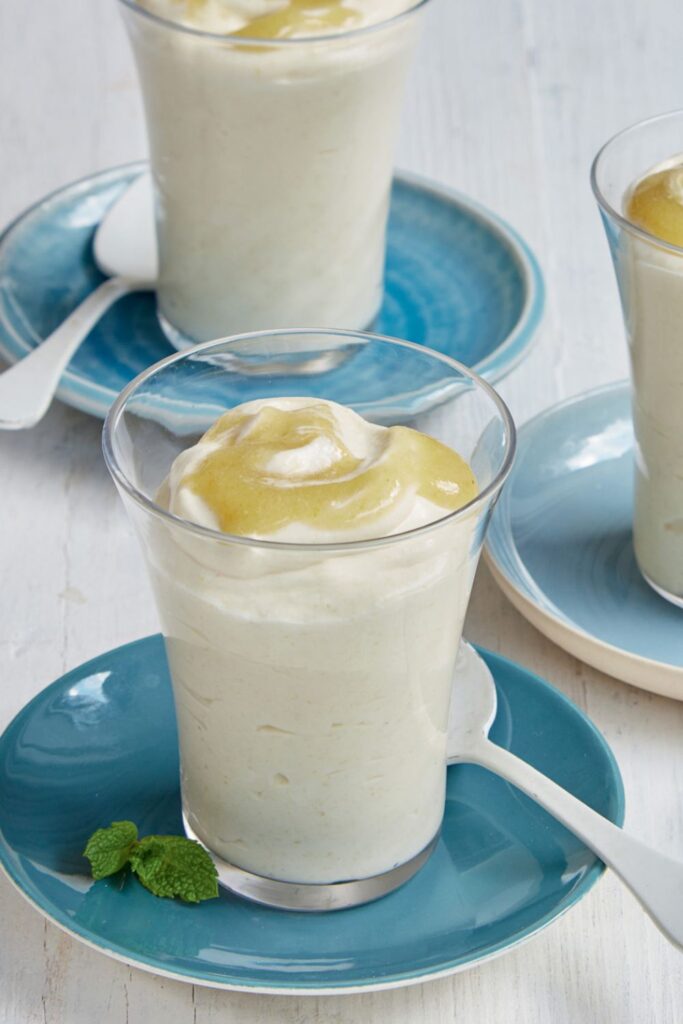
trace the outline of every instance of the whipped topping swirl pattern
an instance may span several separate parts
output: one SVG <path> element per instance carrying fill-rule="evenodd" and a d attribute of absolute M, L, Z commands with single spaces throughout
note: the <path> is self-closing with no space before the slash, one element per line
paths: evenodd
<path fill-rule="evenodd" d="M 169 473 L 165 503 L 171 512 L 187 520 L 231 534 L 298 542 L 353 540 L 395 534 L 434 521 L 470 502 L 477 494 L 477 483 L 469 466 L 456 452 L 434 439 L 405 427 L 382 427 L 368 422 L 351 410 L 335 403 L 305 398 L 282 398 L 245 403 L 223 415 L 195 445 L 178 456 Z"/>

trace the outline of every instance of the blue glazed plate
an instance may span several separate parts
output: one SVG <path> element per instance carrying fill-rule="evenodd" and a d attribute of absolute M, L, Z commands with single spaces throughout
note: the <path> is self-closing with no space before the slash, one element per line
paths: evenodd
<path fill-rule="evenodd" d="M 519 236 L 501 220 L 464 196 L 412 177 L 398 177 L 394 184 L 389 225 L 385 302 L 373 329 L 378 333 L 411 340 L 454 357 L 495 382 L 509 372 L 528 350 L 541 318 L 545 295 L 541 275 L 533 254 Z M 0 238 L 0 353 L 12 362 L 21 358 L 54 330 L 85 296 L 103 280 L 92 257 L 92 237 L 104 213 L 147 164 L 134 164 L 106 171 L 60 189 L 24 213 Z M 153 293 L 137 293 L 121 298 L 92 331 L 63 376 L 58 395 L 66 403 L 103 418 L 116 395 L 141 371 L 174 351 L 158 326 Z"/>
<path fill-rule="evenodd" d="M 486 553 L 495 576 L 512 603 L 545 635 L 580 659 L 624 681 L 666 696 L 683 700 L 683 612 L 656 594 L 643 580 L 636 565 L 632 542 L 633 435 L 628 382 L 622 382 L 578 396 L 550 409 L 523 426 L 519 433 L 516 461 L 489 527 Z"/>
<path fill-rule="evenodd" d="M 222 893 L 218 899 L 195 906 L 155 898 L 133 879 L 91 882 L 81 852 L 87 837 L 97 827 L 122 818 L 134 818 L 142 832 L 181 833 L 175 718 L 162 639 L 157 635 L 109 652 L 58 679 L 23 709 L 0 738 L 0 863 L 19 890 L 38 910 L 75 937 L 113 957 L 159 974 L 214 987 L 287 994 L 343 993 L 400 986 L 451 973 L 499 954 L 529 937 L 576 903 L 602 874 L 603 864 L 578 840 L 521 793 L 479 767 L 460 765 L 449 769 L 444 827 L 437 849 L 424 869 L 400 890 L 370 905 L 336 913 L 307 915 L 271 910 Z M 552 687 L 506 659 L 483 652 L 496 680 L 499 706 L 491 737 L 540 769 L 615 823 L 623 821 L 623 790 L 616 762 L 602 737 L 578 709 Z"/>

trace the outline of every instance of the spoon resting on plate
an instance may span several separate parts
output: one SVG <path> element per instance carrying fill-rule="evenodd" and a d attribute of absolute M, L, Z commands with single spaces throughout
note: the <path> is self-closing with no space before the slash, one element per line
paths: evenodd
<path fill-rule="evenodd" d="M 628 887 L 663 934 L 678 948 L 683 948 L 683 864 L 660 853 L 622 830 L 518 757 L 488 740 L 488 734 L 496 714 L 497 700 L 495 684 L 487 667 L 470 646 L 463 642 L 451 700 L 447 755 L 447 764 L 466 763 L 480 765 L 511 783 L 539 804 L 588 846 Z"/>
<path fill-rule="evenodd" d="M 22 359 L 0 375 L 0 429 L 21 429 L 33 426 L 44 416 L 53 398 L 61 376 L 72 356 L 95 324 L 113 303 L 128 292 L 153 289 L 158 275 L 157 251 L 153 219 L 150 215 L 152 206 L 151 181 L 148 175 L 141 175 L 111 207 L 97 229 L 94 241 L 94 256 L 99 269 L 108 276 L 67 318 L 51 335 Z"/>
<path fill-rule="evenodd" d="M 154 290 L 158 281 L 158 255 L 153 211 L 154 207 L 152 179 L 148 173 L 141 173 L 107 212 L 97 229 L 94 240 L 94 255 L 98 268 L 109 277 L 78 306 L 54 332 L 22 359 L 0 375 L 0 429 L 17 430 L 32 427 L 45 415 L 58 387 L 63 371 L 92 328 L 115 301 L 132 291 Z M 232 363 L 241 373 L 298 376 L 317 375 L 331 370 L 345 362 L 355 351 L 354 346 L 339 346 L 314 357 L 299 359 L 296 363 L 273 359 L 258 365 L 225 352 L 221 361 Z"/>

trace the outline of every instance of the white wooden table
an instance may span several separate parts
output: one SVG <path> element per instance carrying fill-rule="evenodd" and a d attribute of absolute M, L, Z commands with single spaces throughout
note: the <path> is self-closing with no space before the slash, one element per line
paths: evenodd
<path fill-rule="evenodd" d="M 532 243 L 544 267 L 549 293 L 545 324 L 535 351 L 501 388 L 519 422 L 562 397 L 627 374 L 627 363 L 614 280 L 588 182 L 589 161 L 602 141 L 625 124 L 683 104 L 683 4 L 671 0 L 434 0 L 408 96 L 399 164 L 462 189 L 506 216 Z M 393 992 L 348 997 L 291 999 L 226 993 L 165 981 L 110 960 L 72 940 L 41 918 L 0 878 L 0 1024 L 206 1024 L 210 1022 L 362 1024 L 548 1024 L 675 1024 L 683 1019 L 683 958 L 668 945 L 612 876 L 608 876 L 574 910 L 532 941 L 502 958 L 461 975 Z M 155 615 L 138 551 L 99 454 L 100 423 L 57 403 L 43 423 L 30 432 L 0 435 L 0 667 L 0 728 L 38 690 L 65 670 L 102 651 L 157 629 Z M 145 142 L 135 76 L 114 0 L 8 0 L 0 5 L 0 224 L 51 189 L 92 171 L 142 156 Z M 683 858 L 683 706 L 627 687 L 584 666 L 551 645 L 513 610 L 481 567 L 468 623 L 468 637 L 517 660 L 555 683 L 590 714 L 614 749 L 626 782 L 628 828 Z"/>

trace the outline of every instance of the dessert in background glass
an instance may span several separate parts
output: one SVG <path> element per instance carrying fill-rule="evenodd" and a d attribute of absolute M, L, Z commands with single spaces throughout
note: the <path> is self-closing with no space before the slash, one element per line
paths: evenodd
<path fill-rule="evenodd" d="M 635 453 L 634 551 L 645 580 L 666 599 L 683 607 L 683 112 L 674 112 L 642 122 L 620 133 L 603 147 L 592 166 L 592 182 L 608 239 L 618 281 L 630 352 Z"/>
<path fill-rule="evenodd" d="M 213 852 L 223 885 L 262 902 L 299 909 L 326 909 L 357 904 L 384 894 L 409 878 L 427 858 L 437 838 L 444 809 L 447 712 L 462 625 L 489 515 L 512 462 L 514 429 L 507 409 L 489 385 L 449 358 L 412 344 L 350 332 L 280 331 L 212 342 L 163 361 L 137 378 L 114 404 L 105 425 L 104 446 L 107 463 L 141 539 L 165 637 L 179 725 L 183 806 L 186 829 Z M 314 518 L 296 534 L 280 523 L 270 540 L 260 518 L 257 538 L 220 532 L 167 511 L 169 507 L 206 523 L 207 510 L 180 502 L 178 486 L 197 454 L 183 455 L 225 411 L 255 401 L 255 408 L 290 404 L 338 402 L 370 422 L 361 429 L 344 421 L 342 435 L 356 457 L 370 423 L 414 428 L 452 448 L 469 464 L 476 479 L 477 494 L 457 511 L 437 510 L 438 520 L 425 525 L 425 510 L 415 498 L 350 531 Z M 283 478 L 303 472 L 297 443 L 278 463 Z"/>
<path fill-rule="evenodd" d="M 163 329 L 176 347 L 220 336 L 276 327 L 368 328 L 382 302 L 386 227 L 393 158 L 403 87 L 424 0 L 120 0 L 138 68 L 146 114 L 155 197 L 160 264 L 158 308 Z"/>

